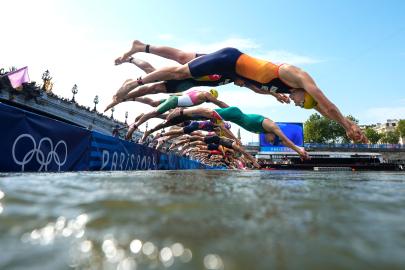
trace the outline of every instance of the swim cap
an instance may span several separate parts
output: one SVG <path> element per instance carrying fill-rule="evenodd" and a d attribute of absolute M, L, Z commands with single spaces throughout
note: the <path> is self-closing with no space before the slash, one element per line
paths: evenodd
<path fill-rule="evenodd" d="M 317 104 L 317 103 L 311 95 L 309 95 L 305 90 L 304 97 L 304 101 L 303 108 L 307 109 L 311 109 L 315 107 Z"/>
<path fill-rule="evenodd" d="M 231 124 L 228 122 L 224 122 L 224 126 L 226 129 L 230 129 L 231 128 Z"/>
<path fill-rule="evenodd" d="M 209 91 L 211 94 L 212 95 L 216 98 L 218 98 L 218 91 L 215 89 L 210 89 Z"/>

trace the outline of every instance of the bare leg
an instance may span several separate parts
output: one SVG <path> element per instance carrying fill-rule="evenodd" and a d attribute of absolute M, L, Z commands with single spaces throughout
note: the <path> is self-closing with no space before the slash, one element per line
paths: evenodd
<path fill-rule="evenodd" d="M 156 70 L 151 64 L 143 60 L 135 58 L 132 58 L 130 61 L 130 63 L 134 64 L 136 66 L 141 69 L 146 73 L 150 73 Z"/>
<path fill-rule="evenodd" d="M 161 101 L 159 100 L 154 100 L 150 98 L 144 97 L 137 97 L 139 98 L 135 98 L 131 100 L 142 103 L 149 105 L 153 107 L 158 107 L 160 105 Z"/>
<path fill-rule="evenodd" d="M 106 111 L 111 108 L 125 101 L 133 101 L 135 98 L 144 96 L 145 95 L 161 93 L 167 93 L 166 86 L 164 82 L 160 82 L 162 83 L 159 83 L 144 85 L 129 93 L 128 93 L 124 99 L 120 101 L 118 100 L 114 100 L 108 105 L 104 111 Z M 119 91 L 127 85 L 128 83 L 134 81 L 129 79 L 122 86 Z"/>
<path fill-rule="evenodd" d="M 195 52 L 185 52 L 171 47 L 163 46 L 159 46 L 149 45 L 149 53 L 150 53 L 169 59 L 173 60 L 181 64 L 185 64 L 195 58 L 196 54 Z M 126 61 L 129 57 L 135 53 L 140 52 L 146 52 L 146 48 L 147 44 L 145 44 L 138 40 L 133 41 L 131 49 L 127 52 L 121 57 L 117 58 L 115 62 L 116 64 L 120 64 Z"/>
<path fill-rule="evenodd" d="M 132 124 L 131 124 L 129 129 L 126 135 L 126 139 L 128 139 L 132 138 L 133 131 L 134 132 L 135 132 L 141 124 L 150 119 L 160 114 L 156 111 L 153 111 L 142 115 L 141 116 L 139 119 Z"/>
<path fill-rule="evenodd" d="M 155 117 L 160 114 L 160 113 L 154 110 L 154 111 L 147 113 L 141 116 L 138 120 L 138 121 L 135 122 L 135 125 L 138 127 L 148 120 Z"/>
<path fill-rule="evenodd" d="M 144 141 L 149 135 L 158 130 L 175 125 L 176 124 L 173 124 L 169 122 L 165 121 L 165 122 L 159 124 L 155 127 L 147 131 L 145 131 L 141 139 L 141 141 Z"/>
<path fill-rule="evenodd" d="M 194 108 L 184 109 L 178 108 L 169 113 L 169 114 L 166 119 L 169 121 L 176 117 L 180 116 L 181 115 L 181 111 L 183 111 L 183 115 L 188 116 L 194 117 L 195 116 L 200 116 L 204 118 L 212 118 L 213 110 L 206 108 Z"/>
<path fill-rule="evenodd" d="M 136 122 L 145 114 L 143 113 L 142 113 L 136 117 L 134 121 L 135 122 Z"/>
<path fill-rule="evenodd" d="M 192 77 L 189 68 L 187 64 L 180 66 L 175 66 L 165 67 L 154 71 L 146 75 L 143 79 L 139 80 L 135 80 L 124 85 L 119 89 L 114 97 L 115 100 L 122 100 L 129 92 L 142 84 L 147 84 L 167 80 L 180 80 L 190 78 Z"/>
<path fill-rule="evenodd" d="M 192 141 L 188 144 L 191 146 L 205 145 L 206 144 L 202 141 L 198 140 L 194 141 Z M 192 140 L 191 137 L 190 140 Z"/>
<path fill-rule="evenodd" d="M 166 132 L 164 135 L 165 136 L 173 136 L 175 135 L 176 137 L 184 134 L 184 133 L 183 129 L 178 129 L 180 130 L 175 130 Z"/>
<path fill-rule="evenodd" d="M 169 150 L 172 150 L 177 147 L 183 144 L 185 144 L 189 142 L 189 139 L 187 138 L 182 139 L 178 140 L 172 144 L 169 148 Z"/>

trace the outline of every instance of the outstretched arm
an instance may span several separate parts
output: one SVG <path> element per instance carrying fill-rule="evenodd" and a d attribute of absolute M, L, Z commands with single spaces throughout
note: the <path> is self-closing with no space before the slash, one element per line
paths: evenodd
<path fill-rule="evenodd" d="M 223 121 L 218 121 L 216 125 L 218 125 L 222 132 L 224 133 L 225 137 L 231 138 L 232 139 L 238 143 L 238 144 L 242 144 L 241 143 L 237 137 L 232 133 L 232 131 L 226 128 Z"/>
<path fill-rule="evenodd" d="M 234 150 L 241 152 L 248 160 L 250 160 L 255 167 L 260 169 L 261 167 L 257 162 L 255 158 L 247 152 L 245 150 L 242 146 L 236 145 L 234 142 L 233 146 Z"/>
<path fill-rule="evenodd" d="M 216 105 L 221 108 L 226 108 L 230 106 L 228 105 L 222 101 L 219 100 L 209 93 L 208 94 L 206 91 L 205 96 L 208 102 L 210 102 Z"/>
<path fill-rule="evenodd" d="M 271 132 L 278 136 L 284 145 L 290 148 L 298 153 L 303 160 L 310 159 L 309 155 L 308 154 L 304 149 L 297 146 L 285 135 L 276 123 L 275 123 L 271 120 L 267 118 L 262 123 L 264 129 L 267 131 Z"/>
<path fill-rule="evenodd" d="M 260 94 L 271 95 L 277 99 L 280 103 L 290 103 L 290 101 L 289 97 L 283 94 L 271 92 L 271 91 L 261 89 L 255 85 L 252 84 L 248 82 L 246 82 L 245 81 L 244 86 L 250 89 L 255 92 Z"/>
<path fill-rule="evenodd" d="M 312 78 L 308 74 L 304 73 L 301 77 L 301 87 L 305 89 L 317 102 L 317 109 L 320 113 L 326 117 L 339 123 L 346 131 L 347 136 L 356 142 L 360 142 L 367 143 L 368 141 L 364 134 L 358 126 L 354 123 L 342 115 L 340 111 L 323 93 L 317 86 Z"/>

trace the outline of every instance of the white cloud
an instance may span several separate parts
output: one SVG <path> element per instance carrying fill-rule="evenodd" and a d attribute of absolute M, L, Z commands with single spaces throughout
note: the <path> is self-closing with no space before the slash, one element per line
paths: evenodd
<path fill-rule="evenodd" d="M 59 95 L 68 98 L 72 96 L 71 89 L 74 84 L 78 85 L 79 91 L 75 99 L 81 104 L 92 107 L 94 95 L 99 95 L 100 103 L 98 107 L 101 111 L 110 101 L 112 96 L 126 79 L 139 77 L 145 73 L 130 64 L 114 66 L 112 61 L 130 47 L 131 41 L 130 37 L 124 41 L 108 39 L 108 33 L 100 37 L 92 27 L 92 21 L 85 25 L 78 25 L 75 20 L 74 15 L 64 12 L 60 2 L 48 0 L 38 0 L 36 1 L 7 1 L 2 4 L 1 8 L 10 12 L 2 12 L 2 21 L 9 24 L 2 28 L 2 37 L 7 37 L 2 43 L 0 53 L 0 67 L 7 68 L 11 66 L 21 67 L 29 65 L 30 78 L 34 81 L 41 82 L 41 75 L 47 68 L 51 73 L 54 83 L 54 92 Z M 247 89 L 242 89 L 235 86 L 226 86 L 221 89 L 220 96 L 223 100 L 231 105 L 240 107 L 245 113 L 259 113 L 272 118 L 283 105 L 279 103 L 272 97 L 257 94 Z M 213 43 L 187 42 L 178 48 L 190 51 L 203 52 L 211 52 L 227 46 L 235 47 L 247 52 L 262 50 L 261 45 L 251 38 L 231 37 Z M 266 59 L 296 63 L 316 63 L 315 59 L 283 51 L 270 51 L 262 55 Z M 136 102 L 127 102 L 116 107 L 115 116 L 123 121 L 125 111 L 129 111 L 129 119 L 130 123 L 135 116 L 142 112 L 148 111 L 152 108 Z M 157 68 L 178 63 L 149 54 L 140 53 L 136 56 L 147 61 Z M 165 33 L 158 36 L 161 40 L 172 40 L 175 36 Z M 160 120 L 154 120 L 149 123 L 149 127 L 155 125 Z M 156 95 L 152 98 L 160 98 L 164 95 Z M 261 55 L 251 53 L 257 57 Z"/>

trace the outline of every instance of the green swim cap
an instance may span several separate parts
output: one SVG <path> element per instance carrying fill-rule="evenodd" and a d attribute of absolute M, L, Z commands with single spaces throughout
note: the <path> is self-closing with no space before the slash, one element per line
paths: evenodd
<path fill-rule="evenodd" d="M 304 101 L 303 108 L 307 109 L 311 109 L 315 107 L 317 104 L 317 103 L 314 98 L 305 91 L 304 97 Z"/>

